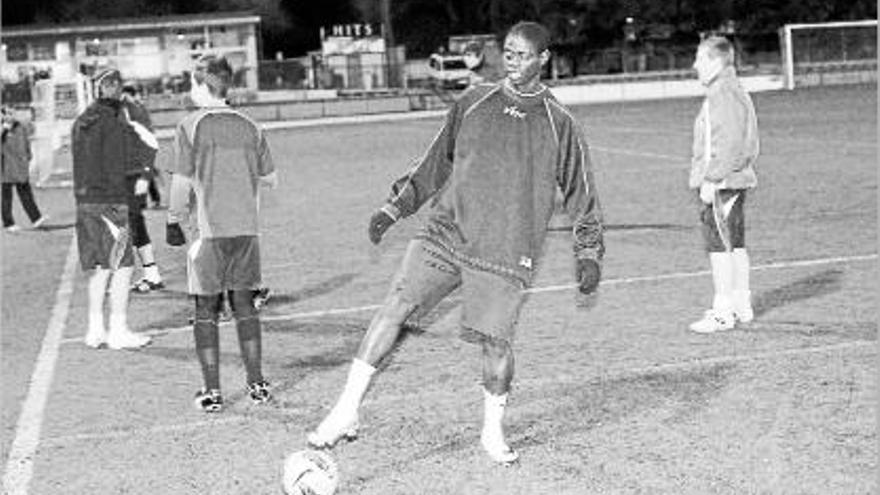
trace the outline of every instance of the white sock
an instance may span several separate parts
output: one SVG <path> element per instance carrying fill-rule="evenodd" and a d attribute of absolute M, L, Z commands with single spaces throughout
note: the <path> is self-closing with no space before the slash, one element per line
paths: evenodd
<path fill-rule="evenodd" d="M 109 330 L 112 332 L 123 332 L 128 330 L 127 321 L 127 313 L 130 289 L 129 285 L 133 271 L 133 267 L 126 267 L 118 269 L 114 272 L 110 282 L 110 307 Z"/>
<path fill-rule="evenodd" d="M 376 368 L 366 362 L 356 358 L 352 362 L 344 389 L 334 409 L 338 413 L 343 413 L 346 417 L 355 415 L 376 371 Z"/>
<path fill-rule="evenodd" d="M 733 258 L 730 253 L 725 252 L 721 253 L 712 252 L 710 258 L 714 290 L 714 295 L 712 307 L 714 311 L 723 312 L 731 312 L 733 308 L 733 301 L 732 297 L 733 285 Z"/>
<path fill-rule="evenodd" d="M 143 265 L 144 274 L 144 278 L 153 283 L 158 283 L 162 280 L 157 266 L 154 262 L 152 265 Z"/>
<path fill-rule="evenodd" d="M 509 394 L 495 395 L 484 389 L 484 410 L 483 437 L 490 442 L 496 443 L 505 444 L 504 440 L 502 423 Z"/>
<path fill-rule="evenodd" d="M 147 244 L 137 249 L 143 266 L 144 273 L 144 277 L 151 282 L 156 283 L 161 282 L 161 277 L 157 266 L 155 260 L 154 252 L 152 244 Z"/>
<path fill-rule="evenodd" d="M 745 248 L 737 248 L 732 251 L 732 272 L 733 274 L 732 287 L 734 291 L 744 293 L 750 291 L 750 260 L 747 252 Z"/>
<path fill-rule="evenodd" d="M 105 331 L 104 318 L 104 311 L 103 311 L 105 295 L 108 280 L 110 275 L 110 271 L 102 268 L 96 268 L 88 282 L 88 295 L 89 299 L 88 322 L 89 333 L 98 334 L 103 334 Z"/>

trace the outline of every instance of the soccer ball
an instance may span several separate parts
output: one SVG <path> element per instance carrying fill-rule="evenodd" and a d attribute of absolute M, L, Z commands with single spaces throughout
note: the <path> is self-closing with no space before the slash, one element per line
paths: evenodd
<path fill-rule="evenodd" d="M 315 450 L 302 450 L 288 455 L 284 462 L 283 487 L 285 495 L 331 495 L 335 493 L 339 482 L 338 468 L 334 459 L 326 452 Z"/>

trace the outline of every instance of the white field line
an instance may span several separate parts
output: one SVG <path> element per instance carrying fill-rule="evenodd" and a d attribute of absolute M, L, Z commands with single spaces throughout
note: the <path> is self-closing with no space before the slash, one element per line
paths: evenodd
<path fill-rule="evenodd" d="M 635 156 L 658 159 L 669 160 L 678 163 L 687 164 L 691 157 L 673 155 L 658 153 L 637 151 L 631 150 L 590 145 L 589 148 L 592 151 L 596 151 L 611 154 Z M 645 170 L 640 167 L 639 171 Z"/>
<path fill-rule="evenodd" d="M 854 147 L 865 147 L 873 149 L 877 149 L 878 145 L 874 142 L 855 140 L 825 139 L 813 139 L 805 137 L 784 136 L 768 134 L 761 134 L 762 141 L 776 141 L 822 145 L 826 145 L 830 144 Z M 604 125 L 599 128 L 603 131 L 650 134 L 655 135 L 659 134 L 666 135 L 692 135 L 692 129 L 669 127 L 663 129 L 659 128 L 635 126 L 622 126 Z"/>
<path fill-rule="evenodd" d="M 747 354 L 731 354 L 683 361 L 606 371 L 595 376 L 603 380 L 610 380 L 647 374 L 686 370 L 733 363 L 737 363 L 822 353 L 838 352 L 876 346 L 876 342 L 862 340 L 790 349 L 784 349 Z M 124 438 L 173 432 L 182 432 L 222 424 L 230 424 L 254 420 L 248 416 L 230 415 L 220 419 L 209 421 L 200 421 L 151 426 L 143 428 L 133 428 L 101 433 L 84 433 L 60 436 L 46 439 L 43 444 L 52 445 L 62 445 L 71 443 Z M 582 374 L 561 374 L 548 377 L 518 380 L 518 387 L 544 387 L 556 384 L 585 383 L 585 377 L 589 383 L 591 377 L 586 377 Z M 408 399 L 411 395 L 401 395 L 392 393 L 364 400 L 365 405 L 385 404 Z"/>
<path fill-rule="evenodd" d="M 844 263 L 867 261 L 877 259 L 877 254 L 860 255 L 779 262 L 753 266 L 751 271 L 758 271 L 805 267 Z M 299 320 L 297 319 L 312 319 L 374 311 L 380 308 L 381 304 L 368 305 L 293 313 L 278 315 L 263 316 L 260 320 L 265 322 Z M 666 274 L 610 279 L 602 281 L 601 286 L 610 286 L 646 282 L 651 282 L 699 277 L 710 275 L 710 271 L 706 270 L 688 272 L 678 272 Z M 577 284 L 569 283 L 568 284 L 556 285 L 526 289 L 526 293 L 533 294 L 564 291 L 575 288 Z M 186 326 L 155 329 L 143 332 L 148 335 L 157 336 L 191 331 L 191 326 Z M 82 341 L 81 337 L 62 339 L 61 344 L 78 343 Z M 232 321 L 220 322 L 220 326 L 233 325 Z"/>
<path fill-rule="evenodd" d="M 3 493 L 9 495 L 26 495 L 33 473 L 33 466 L 40 438 L 45 408 L 52 382 L 72 296 L 77 262 L 76 236 L 71 242 L 48 325 L 39 354 L 36 359 L 27 394 L 22 406 L 3 476 Z"/>

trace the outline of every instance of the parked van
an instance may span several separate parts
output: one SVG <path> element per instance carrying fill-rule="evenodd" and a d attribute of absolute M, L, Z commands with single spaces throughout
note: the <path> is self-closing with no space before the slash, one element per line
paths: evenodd
<path fill-rule="evenodd" d="M 470 85 L 471 72 L 466 65 L 462 54 L 455 53 L 435 54 L 430 55 L 428 62 L 429 68 L 429 76 L 431 83 L 440 88 L 447 89 L 464 89 Z"/>

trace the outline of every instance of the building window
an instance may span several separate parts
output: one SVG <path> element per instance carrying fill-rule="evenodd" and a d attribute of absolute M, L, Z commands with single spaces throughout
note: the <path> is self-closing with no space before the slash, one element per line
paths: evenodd
<path fill-rule="evenodd" d="M 32 60 L 55 60 L 56 56 L 55 51 L 55 46 L 54 42 L 45 42 L 41 43 L 34 43 L 31 45 L 32 55 Z"/>
<path fill-rule="evenodd" d="M 6 52 L 6 57 L 7 61 L 13 62 L 28 61 L 28 55 L 27 44 L 20 42 L 12 42 L 7 45 Z"/>

